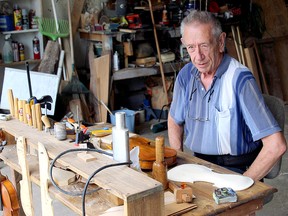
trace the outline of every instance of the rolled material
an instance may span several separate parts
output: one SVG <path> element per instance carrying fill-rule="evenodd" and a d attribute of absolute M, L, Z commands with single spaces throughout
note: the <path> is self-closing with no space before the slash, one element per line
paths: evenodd
<path fill-rule="evenodd" d="M 128 162 L 130 161 L 130 157 L 129 138 L 129 130 L 126 128 L 125 123 L 125 112 L 118 112 L 116 113 L 115 114 L 116 124 L 117 125 L 112 128 L 112 140 L 113 154 L 113 158 L 115 161 L 122 162 Z"/>

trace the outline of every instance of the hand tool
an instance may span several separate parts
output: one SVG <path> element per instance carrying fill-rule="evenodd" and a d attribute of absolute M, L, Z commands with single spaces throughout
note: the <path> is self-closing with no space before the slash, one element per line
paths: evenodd
<path fill-rule="evenodd" d="M 176 201 L 176 203 L 183 203 L 192 202 L 193 196 L 192 192 L 192 188 L 188 186 L 184 183 L 182 183 L 180 187 L 173 182 L 171 180 L 169 183 L 169 188 L 173 191 Z"/>
<path fill-rule="evenodd" d="M 164 159 L 164 144 L 165 146 L 164 140 L 164 136 L 157 136 L 155 140 L 156 156 L 156 160 L 153 164 L 152 169 L 152 175 L 154 179 L 162 183 L 163 187 L 164 190 L 168 188 L 167 171 L 167 164 Z"/>
<path fill-rule="evenodd" d="M 30 105 L 27 103 L 25 105 L 26 116 L 27 122 L 29 126 L 32 126 L 32 118 Z"/>
<path fill-rule="evenodd" d="M 45 126 L 45 132 L 47 132 L 51 127 L 50 121 L 48 117 L 47 116 L 47 102 L 44 103 L 45 107 L 45 115 L 41 116 L 41 119 Z"/>

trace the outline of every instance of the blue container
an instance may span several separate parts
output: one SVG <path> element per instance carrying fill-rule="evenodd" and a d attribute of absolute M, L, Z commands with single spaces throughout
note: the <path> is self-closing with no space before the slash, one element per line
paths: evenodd
<path fill-rule="evenodd" d="M 110 114 L 110 118 L 111 124 L 115 125 L 116 124 L 115 115 L 116 112 L 125 112 L 125 119 L 126 127 L 130 132 L 134 132 L 135 130 L 135 114 L 136 112 L 132 110 L 124 109 L 122 110 L 118 110 L 112 111 L 113 115 Z"/>
<path fill-rule="evenodd" d="M 0 30 L 1 32 L 6 31 L 12 31 L 14 30 L 14 26 L 13 17 L 12 15 L 0 15 Z"/>

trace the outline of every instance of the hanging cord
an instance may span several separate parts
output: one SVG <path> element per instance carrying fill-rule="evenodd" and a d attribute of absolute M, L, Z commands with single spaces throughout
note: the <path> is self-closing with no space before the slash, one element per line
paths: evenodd
<path fill-rule="evenodd" d="M 82 208 L 83 216 L 85 216 L 86 212 L 85 207 L 85 200 L 86 194 L 90 194 L 96 192 L 101 189 L 100 187 L 88 193 L 87 192 L 88 187 L 91 180 L 97 173 L 107 168 L 116 166 L 127 165 L 132 164 L 132 161 L 119 163 L 104 165 L 106 166 L 101 167 L 91 174 L 85 184 L 83 192 L 77 193 L 75 193 L 69 192 L 59 187 L 56 183 L 53 177 L 53 169 L 54 165 L 59 158 L 68 153 L 75 152 L 86 151 L 95 152 L 103 154 L 110 156 L 112 156 L 114 155 L 98 149 L 82 148 L 78 148 L 76 149 L 71 149 L 64 151 L 58 155 L 52 160 L 49 172 L 51 182 L 56 189 L 67 195 L 74 196 L 81 196 L 82 194 Z"/>
<path fill-rule="evenodd" d="M 169 107 L 171 103 L 167 104 L 166 104 L 162 106 L 159 116 L 158 121 L 159 123 L 162 116 L 163 111 L 166 106 Z"/>
<path fill-rule="evenodd" d="M 82 195 L 82 215 L 85 216 L 86 212 L 85 207 L 85 202 L 86 192 L 90 182 L 93 177 L 99 172 L 107 168 L 116 166 L 127 165 L 132 164 L 132 163 L 130 160 L 129 162 L 125 162 L 112 164 L 106 165 L 102 167 L 101 167 L 95 171 L 95 172 L 91 174 L 86 182 Z"/>

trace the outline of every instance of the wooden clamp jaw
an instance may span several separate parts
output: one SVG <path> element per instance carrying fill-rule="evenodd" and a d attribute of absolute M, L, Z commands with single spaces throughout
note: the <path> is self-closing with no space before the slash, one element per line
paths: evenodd
<path fill-rule="evenodd" d="M 192 202 L 193 197 L 192 188 L 188 186 L 184 183 L 181 184 L 181 187 L 180 187 L 174 183 L 170 181 L 169 184 L 169 188 L 173 191 L 176 201 L 176 203 L 187 203 Z"/>

